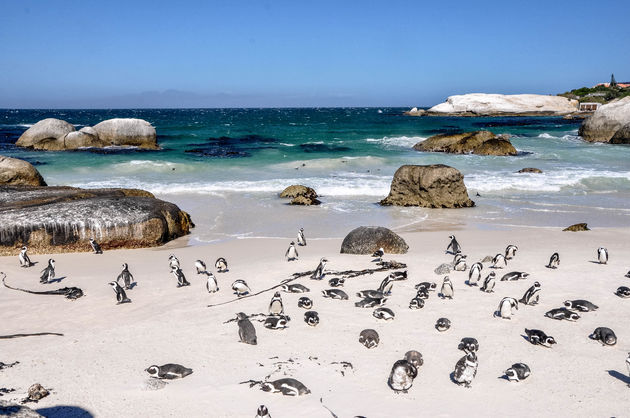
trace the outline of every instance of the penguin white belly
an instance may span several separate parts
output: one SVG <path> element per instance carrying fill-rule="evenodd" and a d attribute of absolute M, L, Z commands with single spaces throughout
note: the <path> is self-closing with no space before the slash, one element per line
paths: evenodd
<path fill-rule="evenodd" d="M 409 389 L 413 383 L 413 379 L 407 374 L 406 370 L 402 367 L 397 367 L 392 374 L 391 381 L 391 387 L 395 390 L 401 391 Z"/>
<path fill-rule="evenodd" d="M 503 318 L 510 319 L 510 318 L 512 314 L 512 309 L 511 305 L 509 301 L 505 301 L 501 304 L 500 309 L 500 316 Z"/>

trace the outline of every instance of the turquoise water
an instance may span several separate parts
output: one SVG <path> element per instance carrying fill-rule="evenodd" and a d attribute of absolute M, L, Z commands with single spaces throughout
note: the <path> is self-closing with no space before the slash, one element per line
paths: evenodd
<path fill-rule="evenodd" d="M 577 136 L 579 122 L 553 118 L 421 118 L 403 116 L 400 108 L 348 108 L 344 109 L 219 109 L 105 110 L 0 110 L 0 146 L 2 154 L 25 159 L 35 164 L 49 184 L 85 187 L 135 187 L 148 190 L 190 212 L 197 225 L 193 241 L 208 241 L 238 236 L 292 236 L 299 226 L 304 226 L 311 236 L 343 236 L 349 228 L 363 224 L 378 224 L 399 229 L 477 227 L 507 227 L 513 225 L 562 226 L 575 222 L 587 222 L 597 226 L 627 226 L 630 222 L 630 147 L 586 143 Z M 42 152 L 17 149 L 13 144 L 26 128 L 44 117 L 57 117 L 81 127 L 115 117 L 135 117 L 147 120 L 156 127 L 160 151 L 119 150 L 63 152 Z M 478 207 L 464 210 L 431 210 L 419 208 L 382 208 L 375 203 L 387 195 L 393 173 L 400 165 L 441 163 L 457 167 L 465 176 L 465 182 Z M 512 134 L 512 142 L 520 153 L 514 157 L 496 157 L 416 152 L 411 148 L 414 144 L 436 133 L 480 130 Z M 317 208 L 290 208 L 275 196 L 285 187 L 297 182 L 316 188 L 324 204 Z M 515 174 L 522 167 L 538 167 L 544 174 Z"/>

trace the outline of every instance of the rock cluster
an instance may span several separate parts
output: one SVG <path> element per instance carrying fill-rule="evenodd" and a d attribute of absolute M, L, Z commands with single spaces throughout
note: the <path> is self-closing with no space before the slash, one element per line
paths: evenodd
<path fill-rule="evenodd" d="M 458 154 L 470 154 L 502 156 L 517 155 L 517 151 L 509 141 L 509 135 L 496 135 L 489 131 L 477 131 L 457 134 L 442 134 L 436 135 L 414 145 L 414 149 L 420 151 L 453 153 Z"/>
<path fill-rule="evenodd" d="M 539 173 L 537 174 L 543 173 L 543 171 L 537 168 L 527 167 L 529 168 L 523 168 L 516 172 L 519 173 Z"/>
<path fill-rule="evenodd" d="M 0 185 L 27 186 L 46 186 L 46 183 L 36 168 L 26 161 L 10 157 L 0 156 Z"/>
<path fill-rule="evenodd" d="M 564 231 L 577 232 L 584 231 L 588 231 L 590 230 L 587 225 L 587 223 L 579 223 L 572 225 L 562 230 Z"/>
<path fill-rule="evenodd" d="M 314 189 L 306 186 L 300 185 L 291 185 L 284 189 L 280 194 L 280 198 L 290 198 L 292 199 L 290 203 L 292 205 L 304 205 L 302 206 L 319 205 L 321 202 L 317 199 L 318 196 Z"/>
<path fill-rule="evenodd" d="M 368 226 L 361 226 L 351 231 L 343 240 L 340 252 L 348 254 L 372 254 L 382 247 L 386 254 L 402 254 L 407 253 L 409 247 L 401 237 L 392 231 L 384 227 Z"/>
<path fill-rule="evenodd" d="M 579 130 L 579 135 L 585 140 L 591 142 L 607 142 L 613 144 L 630 144 L 630 96 L 614 101 L 600 107 L 587 119 L 583 122 Z"/>

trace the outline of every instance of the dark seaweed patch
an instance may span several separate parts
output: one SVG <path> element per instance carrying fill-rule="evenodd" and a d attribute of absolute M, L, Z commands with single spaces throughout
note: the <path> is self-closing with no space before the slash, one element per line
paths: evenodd
<path fill-rule="evenodd" d="M 256 135 L 246 135 L 241 137 L 226 137 L 208 138 L 206 143 L 195 143 L 190 145 L 196 147 L 191 149 L 185 150 L 185 152 L 195 154 L 199 156 L 219 158 L 237 158 L 250 157 L 254 151 L 265 149 L 275 149 L 280 146 L 273 143 L 279 142 L 275 139 Z"/>
<path fill-rule="evenodd" d="M 329 152 L 346 152 L 351 151 L 351 148 L 344 146 L 335 145 L 327 144 L 320 144 L 307 143 L 301 144 L 299 146 L 301 150 L 307 153 L 313 153 L 320 152 L 324 153 Z"/>

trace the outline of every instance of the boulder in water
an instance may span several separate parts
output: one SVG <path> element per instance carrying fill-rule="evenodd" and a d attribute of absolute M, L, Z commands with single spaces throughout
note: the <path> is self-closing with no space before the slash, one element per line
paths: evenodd
<path fill-rule="evenodd" d="M 588 231 L 590 230 L 587 225 L 587 223 L 579 223 L 572 225 L 562 230 L 565 231 L 577 232 L 584 231 Z"/>
<path fill-rule="evenodd" d="M 445 102 L 432 107 L 425 112 L 426 115 L 437 116 L 547 116 L 553 115 L 561 116 L 577 112 L 578 108 L 578 101 L 559 96 L 528 94 L 507 95 L 499 94 L 471 93 L 471 94 L 449 96 Z"/>
<path fill-rule="evenodd" d="M 291 205 L 303 205 L 307 206 L 312 205 L 319 205 L 321 202 L 317 198 L 318 196 L 314 189 L 306 186 L 300 185 L 291 185 L 284 189 L 280 194 L 280 198 L 292 198 Z"/>
<path fill-rule="evenodd" d="M 117 146 L 135 146 L 146 149 L 157 149 L 156 130 L 150 123 L 142 119 L 128 118 L 116 118 L 103 121 L 93 127 L 97 133 L 99 139 L 103 144 Z"/>
<path fill-rule="evenodd" d="M 510 142 L 508 135 L 496 135 L 489 131 L 477 131 L 457 134 L 441 134 L 433 136 L 419 143 L 415 144 L 413 148 L 419 151 L 436 152 L 442 152 L 458 154 L 469 154 L 502 156 L 517 155 L 517 151 Z"/>
<path fill-rule="evenodd" d="M 10 157 L 0 156 L 0 185 L 25 186 L 46 186 L 46 183 L 41 175 L 36 168 L 26 161 Z"/>
<path fill-rule="evenodd" d="M 613 143 L 613 137 L 616 143 L 630 143 L 630 96 L 613 101 L 600 107 L 587 119 L 580 125 L 579 134 L 584 140 L 591 142 L 608 142 Z"/>
<path fill-rule="evenodd" d="M 38 122 L 25 131 L 16 142 L 16 145 L 20 147 L 45 150 L 59 150 L 64 148 L 63 143 L 63 138 L 68 134 L 75 131 L 75 127 L 71 124 L 63 120 L 52 118 L 47 118 Z"/>
<path fill-rule="evenodd" d="M 350 254 L 372 254 L 380 248 L 382 248 L 386 254 L 402 254 L 407 253 L 409 247 L 401 237 L 392 231 L 384 227 L 368 226 L 361 226 L 351 231 L 343 240 L 340 252 Z"/>
<path fill-rule="evenodd" d="M 533 168 L 529 167 L 527 168 L 523 168 L 516 172 L 518 173 L 543 173 L 543 171 L 537 168 Z"/>

